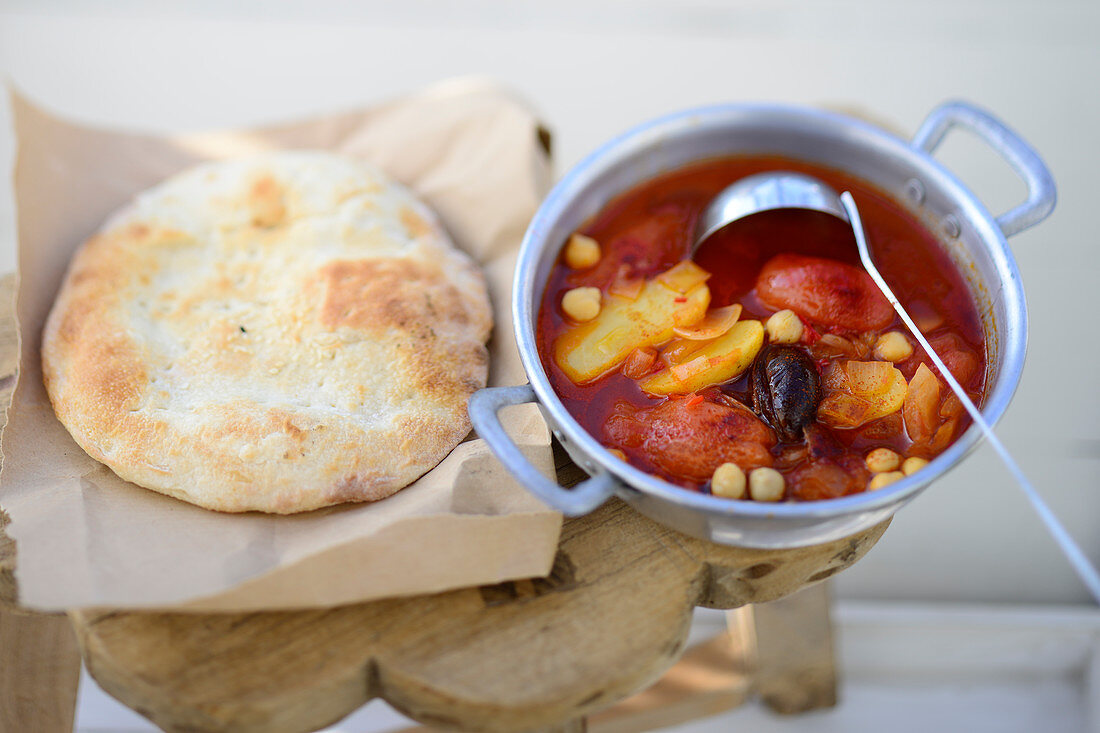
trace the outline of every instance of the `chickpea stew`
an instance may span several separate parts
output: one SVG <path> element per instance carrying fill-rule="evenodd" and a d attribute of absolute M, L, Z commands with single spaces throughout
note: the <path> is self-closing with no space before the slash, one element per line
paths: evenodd
<path fill-rule="evenodd" d="M 878 268 L 964 388 L 979 404 L 985 387 L 986 353 L 978 309 L 962 276 L 915 215 L 871 185 L 835 170 L 777 157 L 755 156 L 713 159 L 662 175 L 619 196 L 568 239 L 553 269 L 539 309 L 537 340 L 541 360 L 563 405 L 584 428 L 625 461 L 684 488 L 738 500 L 823 500 L 881 488 L 923 468 L 967 429 L 969 417 L 860 264 L 849 225 L 823 213 L 792 210 L 765 212 L 738 222 L 713 237 L 691 260 L 687 258 L 696 221 L 710 199 L 733 181 L 768 169 L 805 171 L 856 197 Z"/>

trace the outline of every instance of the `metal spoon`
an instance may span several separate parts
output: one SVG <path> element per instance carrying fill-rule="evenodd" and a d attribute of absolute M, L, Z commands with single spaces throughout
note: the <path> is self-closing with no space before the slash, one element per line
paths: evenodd
<path fill-rule="evenodd" d="M 788 171 L 772 171 L 746 177 L 735 182 L 716 195 L 707 206 L 696 225 L 692 256 L 706 239 L 733 222 L 751 215 L 769 210 L 794 208 L 825 212 L 848 222 L 848 217 L 835 191 L 825 183 L 809 175 Z"/>
<path fill-rule="evenodd" d="M 838 196 L 834 190 L 822 181 L 807 175 L 786 171 L 776 171 L 745 177 L 722 191 L 707 205 L 696 227 L 696 237 L 691 252 L 693 256 L 710 236 L 735 221 L 766 210 L 793 208 L 815 210 L 833 215 L 851 224 L 863 266 L 914 337 L 928 355 L 969 414 L 1015 478 L 1048 530 L 1096 601 L 1100 604 L 1100 574 L 1053 513 L 993 431 L 989 424 L 905 310 L 880 274 L 871 257 L 864 228 L 852 195 L 846 191 Z"/>

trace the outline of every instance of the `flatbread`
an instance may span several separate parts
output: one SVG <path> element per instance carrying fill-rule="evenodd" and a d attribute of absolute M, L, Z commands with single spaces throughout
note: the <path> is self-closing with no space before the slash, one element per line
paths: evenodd
<path fill-rule="evenodd" d="M 181 173 L 138 197 L 77 251 L 46 324 L 42 353 L 45 383 L 56 414 L 82 448 L 126 480 L 213 510 L 292 513 L 344 502 L 377 500 L 389 496 L 435 466 L 469 432 L 466 399 L 486 382 L 491 314 L 484 277 L 470 259 L 455 248 L 431 211 L 406 190 L 363 162 L 322 152 L 279 152 L 242 160 L 206 164 Z"/>

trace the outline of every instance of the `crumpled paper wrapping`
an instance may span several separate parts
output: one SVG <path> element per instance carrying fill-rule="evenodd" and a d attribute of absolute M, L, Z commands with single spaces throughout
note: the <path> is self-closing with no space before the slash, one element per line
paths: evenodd
<path fill-rule="evenodd" d="M 526 382 L 513 338 L 510 311 L 512 273 L 523 231 L 551 182 L 547 136 L 530 109 L 504 91 L 482 82 L 450 82 L 417 95 L 362 111 L 258 129 L 169 136 L 140 135 L 86 127 L 59 120 L 11 93 L 18 147 L 15 179 L 19 243 L 19 287 L 16 310 L 21 339 L 19 379 L 3 436 L 0 506 L 11 516 L 8 532 L 16 542 L 19 603 L 39 610 L 85 607 L 150 608 L 213 611 L 318 607 L 546 575 L 556 550 L 561 518 L 527 493 L 475 438 L 465 441 L 431 472 L 392 497 L 376 503 L 341 506 L 300 515 L 222 514 L 205 510 L 127 483 L 82 452 L 55 417 L 42 383 L 39 351 L 42 327 L 73 251 L 114 211 L 139 192 L 191 164 L 280 148 L 327 149 L 367 159 L 407 185 L 434 208 L 458 245 L 476 259 L 487 274 L 495 316 L 489 386 Z M 532 405 L 501 414 L 509 431 L 541 471 L 553 476 L 553 459 L 547 427 Z"/>

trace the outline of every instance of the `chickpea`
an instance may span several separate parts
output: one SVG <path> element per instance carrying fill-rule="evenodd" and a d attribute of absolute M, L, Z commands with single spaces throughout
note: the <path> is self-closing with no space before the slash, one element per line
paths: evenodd
<path fill-rule="evenodd" d="M 883 473 L 897 470 L 901 462 L 901 458 L 899 454 L 887 448 L 877 448 L 868 453 L 865 460 L 868 468 L 874 473 Z"/>
<path fill-rule="evenodd" d="M 593 238 L 580 234 L 572 234 L 565 248 L 564 256 L 566 264 L 573 269 L 587 269 L 596 265 L 601 257 L 601 250 L 599 244 Z"/>
<path fill-rule="evenodd" d="M 874 348 L 875 355 L 884 360 L 896 363 L 904 361 L 912 355 L 913 347 L 907 338 L 901 333 L 897 331 L 891 331 L 879 337 Z"/>
<path fill-rule="evenodd" d="M 751 471 L 748 479 L 750 495 L 754 501 L 775 502 L 780 501 L 783 497 L 785 486 L 785 482 L 782 475 L 773 468 L 761 467 Z"/>
<path fill-rule="evenodd" d="M 911 475 L 919 471 L 928 465 L 929 461 L 923 458 L 917 457 L 908 457 L 902 464 L 901 469 L 905 476 Z"/>
<path fill-rule="evenodd" d="M 577 322 L 585 322 L 590 321 L 599 315 L 601 308 L 601 291 L 594 287 L 579 287 L 567 291 L 562 298 L 562 308 L 566 315 Z"/>
<path fill-rule="evenodd" d="M 713 495 L 733 499 L 740 499 L 744 497 L 746 488 L 746 477 L 744 471 L 736 464 L 727 462 L 722 464 L 715 470 L 711 480 L 711 491 Z"/>
<path fill-rule="evenodd" d="M 877 490 L 885 487 L 905 477 L 901 471 L 890 471 L 892 472 L 878 473 L 872 478 L 869 484 L 869 490 Z"/>
<path fill-rule="evenodd" d="M 792 310 L 786 309 L 777 312 L 768 318 L 765 327 L 770 340 L 775 343 L 789 344 L 798 342 L 801 338 L 804 330 L 802 322 Z"/>
<path fill-rule="evenodd" d="M 626 461 L 627 459 L 626 454 L 622 450 L 615 448 L 609 448 L 608 452 L 621 461 Z"/>

